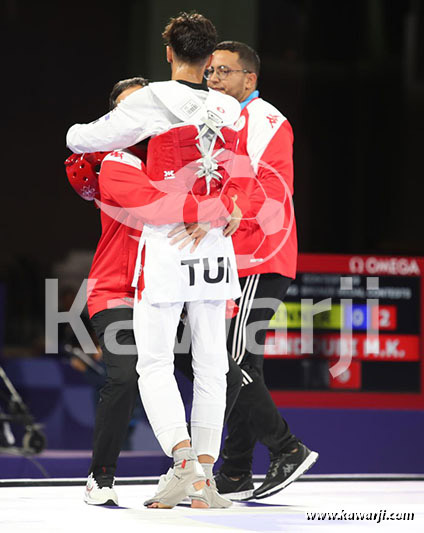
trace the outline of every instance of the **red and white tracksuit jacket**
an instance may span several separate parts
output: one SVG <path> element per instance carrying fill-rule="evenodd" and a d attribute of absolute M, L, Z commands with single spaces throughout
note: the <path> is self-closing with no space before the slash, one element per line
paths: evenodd
<path fill-rule="evenodd" d="M 240 139 L 239 150 L 247 152 L 257 180 L 256 185 L 248 184 L 246 192 L 249 196 L 251 207 L 250 215 L 255 221 L 248 224 L 243 223 L 233 237 L 233 242 L 238 264 L 239 277 L 260 273 L 278 273 L 290 278 L 295 278 L 297 261 L 297 233 L 292 201 L 293 187 L 293 132 L 288 120 L 272 105 L 260 98 L 254 98 L 244 108 L 238 121 Z"/>

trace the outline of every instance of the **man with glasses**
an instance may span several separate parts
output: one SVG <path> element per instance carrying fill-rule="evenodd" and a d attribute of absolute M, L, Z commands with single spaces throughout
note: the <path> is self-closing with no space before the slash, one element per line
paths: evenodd
<path fill-rule="evenodd" d="M 236 98 L 241 104 L 242 112 L 239 122 L 240 146 L 247 151 L 257 180 L 257 187 L 249 194 L 258 225 L 249 233 L 238 231 L 233 238 L 242 292 L 237 316 L 232 319 L 227 343 L 231 365 L 237 364 L 243 375 L 243 386 L 228 420 L 228 433 L 222 453 L 224 462 L 215 478 L 219 491 L 234 499 L 242 499 L 247 497 L 263 498 L 280 491 L 310 468 L 318 458 L 318 454 L 311 451 L 290 432 L 287 422 L 281 417 L 264 382 L 263 369 L 263 354 L 266 330 L 262 329 L 256 333 L 256 341 L 259 347 L 253 348 L 247 335 L 248 326 L 257 322 L 266 323 L 272 318 L 296 274 L 297 252 L 297 239 L 292 200 L 293 189 L 292 130 L 288 121 L 275 107 L 260 98 L 256 86 L 261 62 L 256 52 L 246 44 L 227 40 L 216 47 L 211 65 L 205 73 L 210 88 Z M 264 483 L 253 492 L 252 471 L 253 448 L 258 440 L 269 449 L 271 461 Z M 255 304 L 262 298 L 271 299 L 266 308 Z"/>

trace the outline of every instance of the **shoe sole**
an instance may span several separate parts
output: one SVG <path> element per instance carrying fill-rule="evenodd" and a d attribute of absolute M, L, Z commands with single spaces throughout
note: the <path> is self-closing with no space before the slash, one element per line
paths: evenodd
<path fill-rule="evenodd" d="M 218 493 L 220 494 L 224 497 L 231 500 L 236 501 L 242 501 L 251 499 L 253 495 L 254 489 L 253 489 L 245 491 L 230 493 Z"/>
<path fill-rule="evenodd" d="M 311 452 L 307 457 L 291 475 L 281 484 L 271 488 L 267 491 L 259 495 L 252 494 L 254 499 L 262 499 L 270 496 L 279 492 L 285 488 L 297 479 L 314 465 L 320 455 L 316 452 Z"/>
<path fill-rule="evenodd" d="M 84 502 L 89 505 L 93 505 L 102 506 L 102 505 L 109 506 L 118 506 L 118 502 L 113 501 L 115 500 L 109 499 L 104 502 L 99 502 L 95 500 L 90 499 L 86 497 L 84 497 Z"/>

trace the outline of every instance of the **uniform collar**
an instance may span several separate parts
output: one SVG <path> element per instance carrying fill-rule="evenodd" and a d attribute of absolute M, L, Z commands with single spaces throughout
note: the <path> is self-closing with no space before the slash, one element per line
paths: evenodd
<path fill-rule="evenodd" d="M 259 91 L 257 90 L 255 90 L 239 105 L 241 105 L 241 109 L 245 109 L 244 108 L 250 101 L 259 96 Z"/>
<path fill-rule="evenodd" d="M 202 90 L 208 90 L 207 83 L 207 82 L 205 79 L 201 82 L 203 83 L 195 83 L 184 80 L 176 80 L 177 82 L 187 86 L 193 89 Z"/>

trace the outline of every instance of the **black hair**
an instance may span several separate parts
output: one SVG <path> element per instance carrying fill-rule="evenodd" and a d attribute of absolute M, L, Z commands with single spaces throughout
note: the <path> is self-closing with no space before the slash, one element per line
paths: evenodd
<path fill-rule="evenodd" d="M 183 12 L 177 17 L 171 18 L 162 34 L 165 43 L 172 48 L 178 58 L 187 63 L 200 63 L 206 60 L 212 54 L 217 42 L 217 32 L 215 27 L 211 21 L 202 15 L 196 12 L 188 13 Z"/>
<path fill-rule="evenodd" d="M 214 50 L 226 50 L 238 54 L 240 62 L 243 68 L 249 71 L 254 73 L 259 77 L 260 67 L 260 59 L 256 51 L 247 44 L 236 41 L 224 41 L 217 44 Z"/>
<path fill-rule="evenodd" d="M 115 108 L 117 104 L 116 100 L 122 92 L 131 87 L 138 86 L 144 87 L 148 85 L 149 81 L 141 76 L 130 78 L 119 81 L 115 84 L 110 94 L 109 99 L 109 111 Z"/>

